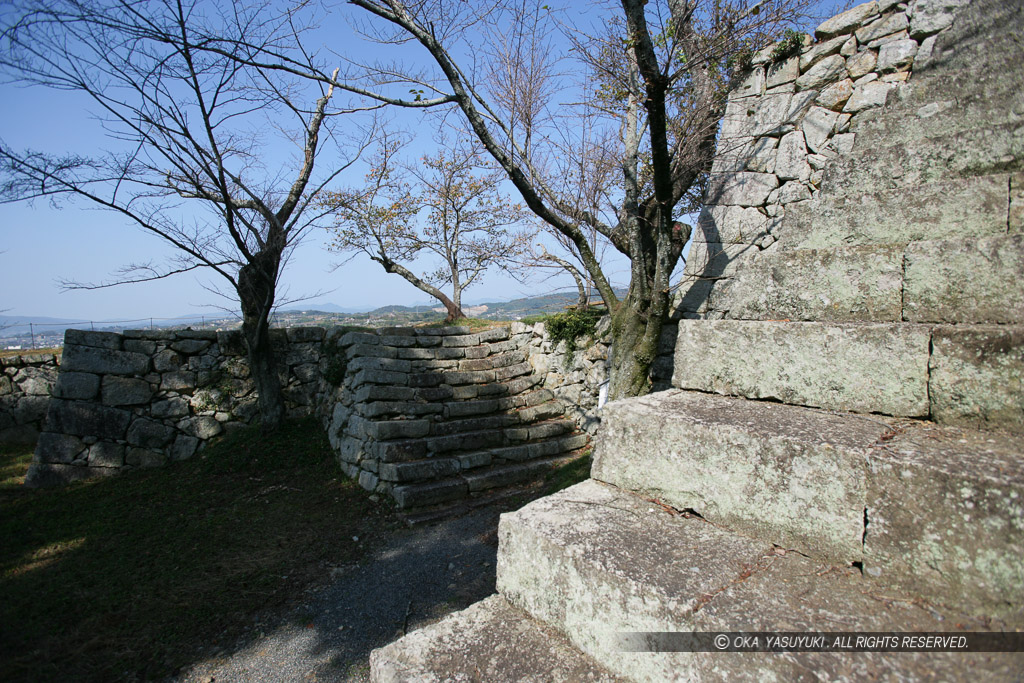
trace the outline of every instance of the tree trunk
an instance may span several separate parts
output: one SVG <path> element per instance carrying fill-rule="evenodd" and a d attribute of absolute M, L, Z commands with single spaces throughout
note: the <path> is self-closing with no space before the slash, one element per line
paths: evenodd
<path fill-rule="evenodd" d="M 439 289 L 422 280 L 402 265 L 393 261 L 384 254 L 371 256 L 371 259 L 381 264 L 387 273 L 398 274 L 420 290 L 436 298 L 445 306 L 447 314 L 444 322 L 452 322 L 465 316 L 458 301 L 453 301 Z"/>
<path fill-rule="evenodd" d="M 257 389 L 261 431 L 265 433 L 276 431 L 284 419 L 284 399 L 275 356 L 270 337 L 269 318 L 274 302 L 278 257 L 264 252 L 257 255 L 239 271 L 237 291 L 243 314 L 242 330 L 247 346 L 251 373 Z"/>

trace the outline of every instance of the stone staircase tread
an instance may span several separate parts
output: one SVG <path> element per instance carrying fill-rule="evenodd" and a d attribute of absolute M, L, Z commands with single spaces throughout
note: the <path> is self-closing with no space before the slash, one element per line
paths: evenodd
<path fill-rule="evenodd" d="M 448 616 L 436 623 L 418 630 L 387 646 L 373 651 L 370 657 L 371 677 L 376 681 L 435 683 L 451 681 L 536 682 L 610 682 L 621 680 L 603 669 L 552 629 L 537 622 L 496 594 L 462 611 Z"/>
<path fill-rule="evenodd" d="M 984 630 L 1006 626 L 919 599 L 915 595 L 874 584 L 855 568 L 816 561 L 765 541 L 755 540 L 639 495 L 590 480 L 501 516 L 498 590 L 510 602 L 566 634 L 575 645 L 612 671 L 635 680 L 794 680 L 793 673 L 815 671 L 816 680 L 867 680 L 880 674 L 889 679 L 974 680 L 982 671 L 987 680 L 1014 680 L 1019 673 L 1020 654 L 965 655 L 928 653 L 912 655 L 818 653 L 755 656 L 739 654 L 724 660 L 716 653 L 640 653 L 623 651 L 623 633 L 671 631 L 927 631 Z"/>
<path fill-rule="evenodd" d="M 870 191 L 911 187 L 952 178 L 967 178 L 982 175 L 1020 170 L 1024 159 L 1024 121 L 993 125 L 981 125 L 953 133 L 930 136 L 911 141 L 863 146 L 855 145 L 853 152 L 848 156 L 835 159 L 826 168 L 821 187 L 824 196 L 861 195 Z"/>
<path fill-rule="evenodd" d="M 593 478 L 656 498 L 676 508 L 693 510 L 712 522 L 829 562 L 862 563 L 869 577 L 923 593 L 982 607 L 995 615 L 1024 619 L 1024 600 L 1018 595 L 1024 583 L 1024 554 L 1011 552 L 991 558 L 989 547 L 1024 548 L 1024 436 L 944 426 L 926 422 L 832 412 L 781 404 L 674 390 L 606 405 L 592 472 Z"/>

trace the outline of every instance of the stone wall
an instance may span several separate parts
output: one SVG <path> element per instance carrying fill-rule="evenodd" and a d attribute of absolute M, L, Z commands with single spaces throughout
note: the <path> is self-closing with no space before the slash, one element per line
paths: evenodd
<path fill-rule="evenodd" d="M 578 429 L 596 430 L 598 396 L 606 375 L 607 343 L 584 338 L 575 353 L 568 354 L 565 343 L 552 344 L 541 322 L 533 326 L 517 323 L 478 332 L 465 327 L 393 328 L 371 331 L 303 327 L 272 331 L 289 417 L 315 414 L 321 418 L 344 471 L 368 489 L 392 495 L 405 507 L 437 503 L 528 478 L 588 443 Z M 193 456 L 210 439 L 234 427 L 250 423 L 257 415 L 257 399 L 240 333 L 204 331 L 127 331 L 123 334 L 67 330 L 62 368 L 49 398 L 42 394 L 31 401 L 46 418 L 28 481 L 30 485 L 48 485 L 140 467 L 154 467 Z M 22 372 L 26 386 L 31 373 Z"/>
<path fill-rule="evenodd" d="M 839 322 L 877 320 L 883 311 L 891 320 L 901 320 L 902 249 L 850 250 L 836 255 L 819 250 L 864 243 L 857 235 L 844 234 L 850 222 L 837 225 L 833 242 L 821 242 L 821 223 L 829 218 L 817 200 L 827 171 L 830 186 L 851 182 L 840 176 L 839 161 L 850 156 L 862 126 L 869 126 L 886 101 L 897 97 L 913 72 L 923 69 L 933 60 L 938 32 L 948 27 L 961 0 L 918 0 L 911 3 L 882 0 L 863 3 L 824 22 L 792 57 L 773 60 L 774 46 L 756 54 L 750 75 L 729 97 L 704 208 L 698 222 L 677 303 L 676 318 L 710 318 L 823 320 L 823 309 Z M 927 218 L 929 201 L 900 193 L 876 199 L 875 221 L 864 221 L 887 240 L 912 222 L 903 219 L 907 203 L 921 208 Z M 1000 183 L 995 180 L 961 191 L 966 200 L 959 210 L 967 217 L 975 206 L 996 201 Z M 765 256 L 793 247 L 820 251 L 801 254 L 805 262 L 780 268 Z M 938 112 L 935 105 L 923 111 L 909 113 L 907 127 Z M 892 177 L 904 175 L 899 160 L 893 160 Z M 837 206 L 832 212 L 837 223 L 849 207 Z M 772 273 L 785 273 L 787 281 L 773 280 Z M 815 282 L 797 281 L 800 272 Z M 1009 179 L 1002 178 L 1003 195 Z"/>
<path fill-rule="evenodd" d="M 157 466 L 191 457 L 207 440 L 234 426 L 250 423 L 258 411 L 241 333 L 205 331 L 127 331 L 123 334 L 67 330 L 61 366 L 47 410 L 46 425 L 40 435 L 27 483 L 38 486 L 115 473 L 128 468 Z M 319 384 L 319 349 L 324 333 L 323 328 L 297 328 L 272 332 L 279 361 L 289 416 L 310 414 Z"/>
<path fill-rule="evenodd" d="M 27 353 L 23 355 L 0 358 L 0 435 L 0 443 L 34 444 L 42 430 L 52 390 L 59 371 L 60 355 Z"/>

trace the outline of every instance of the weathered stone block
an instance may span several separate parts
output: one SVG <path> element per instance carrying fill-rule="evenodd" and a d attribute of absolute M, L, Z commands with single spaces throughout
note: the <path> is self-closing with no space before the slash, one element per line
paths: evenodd
<path fill-rule="evenodd" d="M 996 440 L 981 432 L 925 426 L 902 433 L 874 450 L 869 459 L 870 467 L 864 566 L 866 576 L 878 578 L 884 585 L 903 587 L 927 598 L 989 616 L 1009 618 L 1015 623 L 1024 612 L 1024 469 L 1020 455 L 1024 450 L 1024 438 L 1001 435 Z"/>
<path fill-rule="evenodd" d="M 926 322 L 1024 323 L 1024 292 L 1019 279 L 1024 270 L 1024 235 L 1015 235 L 912 243 L 907 247 L 904 304 L 904 316 L 908 321 Z"/>
<path fill-rule="evenodd" d="M 1014 173 L 1010 179 L 1010 199 L 1008 221 L 1008 232 L 1011 234 L 1017 234 L 1024 233 L 1024 173 Z"/>
<path fill-rule="evenodd" d="M 125 448 L 123 445 L 107 441 L 100 441 L 89 447 L 88 458 L 88 463 L 90 467 L 102 467 L 115 468 L 122 467 L 125 463 Z"/>
<path fill-rule="evenodd" d="M 35 460 L 44 463 L 57 463 L 70 464 L 82 454 L 86 447 L 81 440 L 72 435 L 49 432 L 43 432 L 39 437 L 35 452 Z"/>
<path fill-rule="evenodd" d="M 898 246 L 870 246 L 830 250 L 810 250 L 766 252 L 758 258 L 749 260 L 732 278 L 720 281 L 711 294 L 710 308 L 727 312 L 730 319 L 769 320 L 789 319 L 828 322 L 894 322 L 902 320 L 903 250 Z"/>
<path fill-rule="evenodd" d="M 457 460 L 453 458 L 440 458 L 414 462 L 394 463 L 382 463 L 379 468 L 379 476 L 386 481 L 403 482 L 422 481 L 436 479 L 457 474 L 460 468 Z"/>
<path fill-rule="evenodd" d="M 771 88 L 794 81 L 800 74 L 800 56 L 795 56 L 780 62 L 775 62 L 768 66 L 767 74 L 766 87 Z"/>
<path fill-rule="evenodd" d="M 861 244 L 904 244 L 915 241 L 949 239 L 949 225 L 974 237 L 1003 234 L 1006 228 L 1007 186 L 1006 175 L 953 180 L 886 191 L 835 196 L 787 209 L 785 220 L 785 238 L 779 246 L 800 249 L 839 247 Z"/>
<path fill-rule="evenodd" d="M 114 440 L 124 438 L 131 416 L 128 411 L 87 402 L 50 399 L 47 420 L 47 430 L 52 432 L 82 436 L 92 436 L 101 439 Z"/>
<path fill-rule="evenodd" d="M 909 22 L 906 14 L 901 12 L 896 12 L 880 18 L 856 30 L 855 35 L 858 41 L 862 44 L 866 44 L 876 39 L 902 31 L 907 30 L 909 26 Z M 867 69 L 865 73 L 871 70 Z"/>
<path fill-rule="evenodd" d="M 427 420 L 393 420 L 385 421 L 370 422 L 367 427 L 367 434 L 372 438 L 379 440 L 404 439 L 420 438 L 426 436 L 430 430 L 431 421 Z"/>
<path fill-rule="evenodd" d="M 928 414 L 927 378 L 930 335 L 925 327 L 903 324 L 843 324 L 732 321 L 699 321 L 681 320 L 675 354 L 675 365 L 672 383 L 675 387 L 753 398 L 776 399 L 787 403 L 858 412 L 878 412 L 892 415 L 923 416 Z"/>
<path fill-rule="evenodd" d="M 159 389 L 162 391 L 177 391 L 192 392 L 196 387 L 196 373 L 184 369 L 179 371 L 167 372 L 162 375 Z"/>
<path fill-rule="evenodd" d="M 765 88 L 765 73 L 763 68 L 759 67 L 753 67 L 746 75 L 731 91 L 729 94 L 730 99 L 735 99 L 761 95 Z"/>
<path fill-rule="evenodd" d="M 779 180 L 788 180 L 792 179 L 807 180 L 810 176 L 811 169 L 806 160 L 807 152 L 803 131 L 793 131 L 783 136 L 779 144 L 774 173 Z"/>
<path fill-rule="evenodd" d="M 147 468 L 159 467 L 165 465 L 167 461 L 167 456 L 165 452 L 142 448 L 128 448 L 125 458 L 125 464 L 136 467 Z"/>
<path fill-rule="evenodd" d="M 818 26 L 815 31 L 816 37 L 820 39 L 843 33 L 849 33 L 875 18 L 878 13 L 878 6 L 875 0 L 863 3 L 828 19 Z"/>
<path fill-rule="evenodd" d="M 425 506 L 466 497 L 468 493 L 468 487 L 465 481 L 461 479 L 452 479 L 452 480 L 433 482 L 425 484 L 415 484 L 393 487 L 392 494 L 398 507 L 404 509 Z"/>
<path fill-rule="evenodd" d="M 896 84 L 877 81 L 872 81 L 855 87 L 851 95 L 842 110 L 843 112 L 854 114 L 871 108 L 883 106 L 886 102 L 889 92 L 894 88 Z"/>
<path fill-rule="evenodd" d="M 795 81 L 797 90 L 818 90 L 847 78 L 846 61 L 841 55 L 833 54 L 817 63 Z"/>
<path fill-rule="evenodd" d="M 112 376 L 103 377 L 102 386 L 102 401 L 104 405 L 112 406 L 139 405 L 149 403 L 153 396 L 153 390 L 149 382 L 141 379 Z"/>
<path fill-rule="evenodd" d="M 888 428 L 883 420 L 872 421 L 803 408 L 671 390 L 646 397 L 607 403 L 602 414 L 601 438 L 597 440 L 592 478 L 652 497 L 679 509 L 693 509 L 709 521 L 779 545 L 844 563 L 862 559 L 863 513 L 866 501 L 866 453 Z"/>
<path fill-rule="evenodd" d="M 30 465 L 26 478 L 25 485 L 29 488 L 46 488 L 59 486 L 100 476 L 117 471 L 111 468 L 96 468 L 74 465 L 54 464 L 34 462 Z"/>
<path fill-rule="evenodd" d="M 170 444 L 176 433 L 175 429 L 160 422 L 143 418 L 136 418 L 128 429 L 126 438 L 129 444 L 152 449 L 163 448 Z"/>
<path fill-rule="evenodd" d="M 100 348 L 76 345 L 65 347 L 62 362 L 62 370 L 66 372 L 81 372 L 99 374 L 134 375 L 143 375 L 149 371 L 150 361 L 149 357 L 142 354 L 105 348 Z"/>
<path fill-rule="evenodd" d="M 65 346 L 84 346 L 102 349 L 117 350 L 121 349 L 123 337 L 119 334 L 111 332 L 101 332 L 70 329 L 65 331 Z"/>
<path fill-rule="evenodd" d="M 950 26 L 953 22 L 956 12 L 966 4 L 967 0 L 916 0 L 913 6 L 910 25 L 910 36 L 916 38 L 920 38 L 937 32 Z"/>
<path fill-rule="evenodd" d="M 778 180 L 775 175 L 763 173 L 740 172 L 720 175 L 712 175 L 706 195 L 706 203 L 710 204 L 742 206 L 763 206 L 770 193 L 779 186 Z"/>
<path fill-rule="evenodd" d="M 930 391 L 932 418 L 937 422 L 977 428 L 999 428 L 1024 432 L 1024 328 L 1017 326 L 936 327 L 932 336 L 932 354 L 930 362 Z"/>
<path fill-rule="evenodd" d="M 200 339 L 180 339 L 170 344 L 171 350 L 187 355 L 193 355 L 201 352 L 207 349 L 211 345 L 211 341 Z"/>
<path fill-rule="evenodd" d="M 907 68 L 912 64 L 918 50 L 918 42 L 912 39 L 893 41 L 885 44 L 880 48 L 876 66 L 876 71 L 884 72 Z"/>

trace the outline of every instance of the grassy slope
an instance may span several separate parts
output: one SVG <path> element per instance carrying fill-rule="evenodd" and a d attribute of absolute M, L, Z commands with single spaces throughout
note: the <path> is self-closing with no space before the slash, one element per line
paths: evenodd
<path fill-rule="evenodd" d="M 159 470 L 135 472 L 55 490 L 33 491 L 17 486 L 31 455 L 10 447 L 0 453 L 0 657 L 0 680 L 104 680 L 160 677 L 189 662 L 196 651 L 227 635 L 246 615 L 281 602 L 303 585 L 326 574 L 326 566 L 356 561 L 367 551 L 373 535 L 383 533 L 396 522 L 386 506 L 370 502 L 366 493 L 340 475 L 320 426 L 308 421 L 290 425 L 270 440 L 248 431 L 224 439 L 190 461 Z"/>

